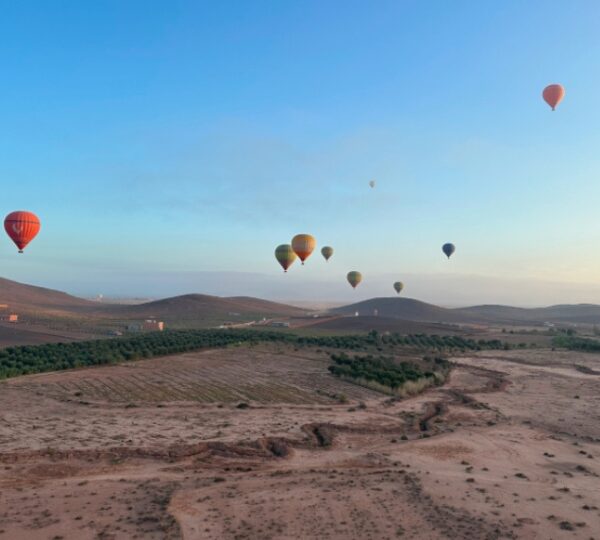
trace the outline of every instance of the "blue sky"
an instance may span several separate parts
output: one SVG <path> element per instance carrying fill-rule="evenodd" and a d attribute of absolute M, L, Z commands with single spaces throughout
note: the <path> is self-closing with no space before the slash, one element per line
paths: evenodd
<path fill-rule="evenodd" d="M 600 2 L 426 1 L 334 1 L 138 2 L 15 2 L 4 7 L 0 25 L 0 119 L 0 183 L 3 195 L 0 210 L 29 209 L 40 215 L 44 228 L 23 257 L 17 255 L 7 239 L 0 243 L 2 276 L 76 292 L 162 296 L 184 291 L 228 294 L 209 275 L 215 272 L 241 272 L 231 279 L 231 295 L 246 291 L 279 298 L 312 298 L 316 293 L 340 300 L 387 291 L 390 275 L 407 282 L 406 293 L 439 302 L 506 301 L 523 304 L 600 300 L 595 284 L 600 274 L 600 181 L 600 114 L 596 95 L 600 80 Z M 316 257 L 283 277 L 273 259 L 273 249 L 299 232 L 314 233 L 320 245 L 333 245 L 337 252 L 327 266 Z M 560 81 L 568 93 L 554 114 L 540 98 L 544 85 Z M 362 270 L 366 285 L 355 294 L 343 281 L 347 270 Z M 411 292 L 409 280 L 425 284 L 428 278 L 454 287 L 451 296 L 426 284 Z M 457 244 L 457 253 L 449 263 L 439 249 L 446 240 Z M 469 290 L 475 275 L 485 286 Z M 532 295 L 534 285 L 547 292 Z"/>

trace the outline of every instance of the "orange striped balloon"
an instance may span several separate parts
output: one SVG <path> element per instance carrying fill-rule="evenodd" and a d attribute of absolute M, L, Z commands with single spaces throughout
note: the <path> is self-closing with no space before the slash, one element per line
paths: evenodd
<path fill-rule="evenodd" d="M 41 226 L 40 221 L 36 215 L 27 211 L 15 211 L 6 216 L 4 223 L 5 230 L 8 235 L 13 241 L 19 249 L 19 253 L 23 253 L 23 250 L 38 233 Z"/>
<path fill-rule="evenodd" d="M 304 262 L 311 254 L 314 250 L 316 245 L 316 241 L 314 237 L 308 234 L 297 234 L 292 240 L 292 248 L 304 265 Z"/>

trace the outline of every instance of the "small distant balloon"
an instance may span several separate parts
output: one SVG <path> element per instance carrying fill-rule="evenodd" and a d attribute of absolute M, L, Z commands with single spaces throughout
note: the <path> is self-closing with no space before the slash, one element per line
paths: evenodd
<path fill-rule="evenodd" d="M 316 246 L 316 241 L 314 237 L 308 234 L 297 234 L 292 240 L 291 246 L 296 255 L 299 257 L 303 265 L 305 260 L 309 257 L 314 250 Z"/>
<path fill-rule="evenodd" d="M 374 180 L 370 180 L 369 182 L 369 186 L 372 188 L 374 188 L 376 184 L 376 181 Z"/>
<path fill-rule="evenodd" d="M 395 282 L 393 285 L 394 288 L 398 295 L 403 290 L 404 286 L 404 285 L 402 282 L 398 281 L 399 282 Z"/>
<path fill-rule="evenodd" d="M 360 283 L 362 280 L 362 275 L 360 272 L 356 271 L 350 271 L 347 275 L 347 280 L 351 286 L 355 289 Z"/>
<path fill-rule="evenodd" d="M 555 109 L 565 96 L 565 90 L 563 86 L 559 84 L 552 84 L 543 89 L 543 98 L 546 102 L 552 109 L 554 111 Z"/>
<path fill-rule="evenodd" d="M 456 249 L 453 243 L 447 243 L 442 246 L 442 250 L 444 253 L 448 258 L 449 259 Z"/>
<path fill-rule="evenodd" d="M 275 256 L 277 260 L 284 270 L 286 273 L 288 269 L 293 263 L 297 257 L 293 250 L 291 245 L 287 244 L 282 244 L 277 247 L 275 251 Z"/>
<path fill-rule="evenodd" d="M 321 252 L 326 261 L 328 261 L 333 254 L 334 252 L 333 248 L 329 246 L 324 246 L 321 250 Z"/>
<path fill-rule="evenodd" d="M 5 231 L 18 248 L 19 253 L 23 253 L 24 248 L 33 240 L 38 233 L 41 226 L 39 218 L 33 213 L 26 211 L 16 211 L 7 215 L 4 222 Z"/>

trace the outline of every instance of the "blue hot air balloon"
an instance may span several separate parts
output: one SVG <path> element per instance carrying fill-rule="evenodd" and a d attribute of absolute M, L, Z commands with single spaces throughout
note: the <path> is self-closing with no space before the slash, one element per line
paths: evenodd
<path fill-rule="evenodd" d="M 447 243 L 442 246 L 442 250 L 444 253 L 448 258 L 449 259 L 456 249 L 453 243 Z"/>

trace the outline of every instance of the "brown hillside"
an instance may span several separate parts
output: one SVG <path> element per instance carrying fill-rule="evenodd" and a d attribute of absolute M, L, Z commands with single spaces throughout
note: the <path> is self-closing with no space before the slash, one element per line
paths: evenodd
<path fill-rule="evenodd" d="M 361 316 L 373 315 L 377 309 L 378 316 L 412 321 L 431 322 L 439 322 L 462 323 L 475 322 L 477 316 L 463 313 L 458 310 L 447 309 L 413 299 L 407 298 L 381 297 L 383 298 L 374 298 L 332 310 L 332 313 L 347 315 L 354 315 L 357 311 Z"/>
<path fill-rule="evenodd" d="M 367 332 L 373 330 L 380 332 L 393 332 L 401 334 L 422 334 L 452 335 L 466 332 L 464 328 L 447 324 L 432 323 L 412 321 L 389 317 L 361 316 L 357 317 L 351 316 L 341 316 L 343 317 L 331 318 L 310 325 L 310 329 L 352 333 L 357 332 Z"/>
<path fill-rule="evenodd" d="M 8 304 L 10 309 L 25 312 L 48 311 L 46 312 L 77 311 L 93 308 L 97 305 L 93 302 L 75 297 L 63 292 L 36 286 L 19 283 L 8 279 L 0 278 L 0 304 Z"/>
<path fill-rule="evenodd" d="M 182 320 L 229 317 L 234 319 L 238 316 L 243 317 L 296 316 L 305 314 L 304 310 L 290 306 L 254 298 L 244 297 L 225 298 L 198 294 L 189 294 L 136 305 L 120 306 L 110 306 L 111 315 L 127 318 L 145 318 L 152 317 L 170 320 Z"/>
<path fill-rule="evenodd" d="M 331 313 L 347 315 L 353 315 L 357 312 L 361 315 L 373 315 L 376 309 L 379 316 L 406 320 L 426 322 L 475 324 L 480 323 L 503 324 L 529 324 L 540 325 L 547 321 L 559 323 L 572 324 L 577 323 L 600 324 L 600 306 L 592 304 L 564 305 L 558 305 L 541 308 L 525 308 L 497 305 L 485 305 L 454 309 L 445 308 L 408 298 L 383 297 L 371 299 L 334 309 Z"/>

